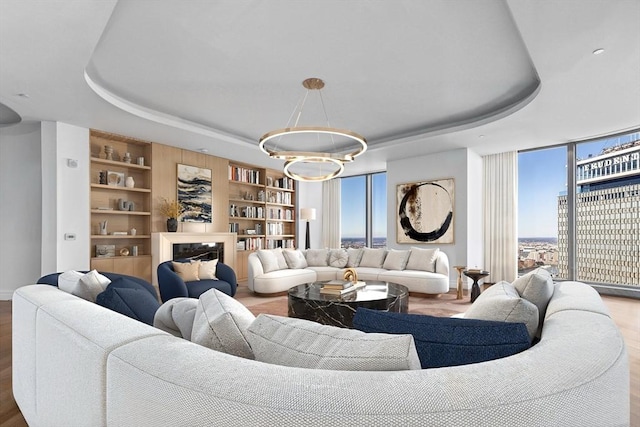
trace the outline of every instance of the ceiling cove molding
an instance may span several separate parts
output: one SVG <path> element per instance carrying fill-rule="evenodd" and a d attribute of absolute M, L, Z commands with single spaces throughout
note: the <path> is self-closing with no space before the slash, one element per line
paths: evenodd
<path fill-rule="evenodd" d="M 369 152 L 388 147 L 394 144 L 415 142 L 423 139 L 440 135 L 463 131 L 484 125 L 504 118 L 515 113 L 525 107 L 535 99 L 541 90 L 541 81 L 538 79 L 523 91 L 520 95 L 516 97 L 514 102 L 498 108 L 479 116 L 463 119 L 456 122 L 447 123 L 437 126 L 419 129 L 402 134 L 394 135 L 376 140 L 369 141 Z"/>
<path fill-rule="evenodd" d="M 89 87 L 100 97 L 112 105 L 126 112 L 141 118 L 161 124 L 188 131 L 193 133 L 244 146 L 258 149 L 256 142 L 209 127 L 202 124 L 181 118 L 146 107 L 130 101 L 122 97 L 107 89 L 90 76 L 89 72 L 85 68 L 84 73 L 84 78 Z"/>

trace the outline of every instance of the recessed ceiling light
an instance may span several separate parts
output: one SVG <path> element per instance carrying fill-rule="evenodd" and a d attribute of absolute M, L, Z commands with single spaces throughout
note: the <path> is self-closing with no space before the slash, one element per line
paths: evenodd
<path fill-rule="evenodd" d="M 485 138 L 485 135 L 482 134 L 477 137 L 481 138 Z"/>
<path fill-rule="evenodd" d="M 23 98 L 30 98 L 30 96 L 26 93 L 18 93 L 16 94 L 15 95 L 15 96 Z"/>
<path fill-rule="evenodd" d="M 201 148 L 197 150 L 200 151 L 202 153 L 207 153 L 209 150 L 206 148 Z"/>
<path fill-rule="evenodd" d="M 599 49 L 595 49 L 592 53 L 595 55 L 603 54 L 604 50 L 603 48 L 597 48 Z"/>

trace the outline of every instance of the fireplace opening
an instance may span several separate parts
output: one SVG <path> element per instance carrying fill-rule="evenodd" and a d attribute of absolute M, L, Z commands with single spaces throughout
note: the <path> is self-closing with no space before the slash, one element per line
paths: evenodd
<path fill-rule="evenodd" d="M 173 259 L 176 260 L 180 259 L 207 260 L 211 260 L 218 259 L 219 262 L 224 262 L 224 243 L 220 242 L 212 242 L 208 243 L 173 243 Z"/>

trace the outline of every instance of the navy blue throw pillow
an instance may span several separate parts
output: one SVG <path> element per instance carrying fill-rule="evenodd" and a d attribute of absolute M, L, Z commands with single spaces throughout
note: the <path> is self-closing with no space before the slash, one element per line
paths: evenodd
<path fill-rule="evenodd" d="M 526 326 L 522 323 L 512 323 L 471 319 L 437 317 L 425 315 L 387 312 L 362 308 L 358 308 L 353 320 L 354 327 L 360 331 L 374 333 L 407 334 L 413 335 L 415 344 L 422 368 L 430 368 L 461 365 L 481 362 L 509 356 L 530 348 L 530 341 Z"/>
<path fill-rule="evenodd" d="M 160 306 L 158 300 L 142 285 L 134 281 L 121 277 L 111 282 L 104 291 L 97 296 L 96 301 L 97 304 L 110 309 L 124 315 L 148 324 L 152 326 L 155 313 Z"/>

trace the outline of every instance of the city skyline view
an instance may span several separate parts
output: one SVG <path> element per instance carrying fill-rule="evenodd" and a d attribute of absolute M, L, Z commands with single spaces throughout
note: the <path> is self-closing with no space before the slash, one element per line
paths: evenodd
<path fill-rule="evenodd" d="M 567 150 L 565 146 L 521 152 L 518 156 L 518 233 L 519 239 L 543 238 L 558 238 L 558 223 L 557 210 L 558 196 L 567 192 Z M 637 133 L 624 136 L 577 144 L 577 159 L 583 159 L 601 154 L 603 149 L 612 147 L 639 139 L 639 135 Z"/>

